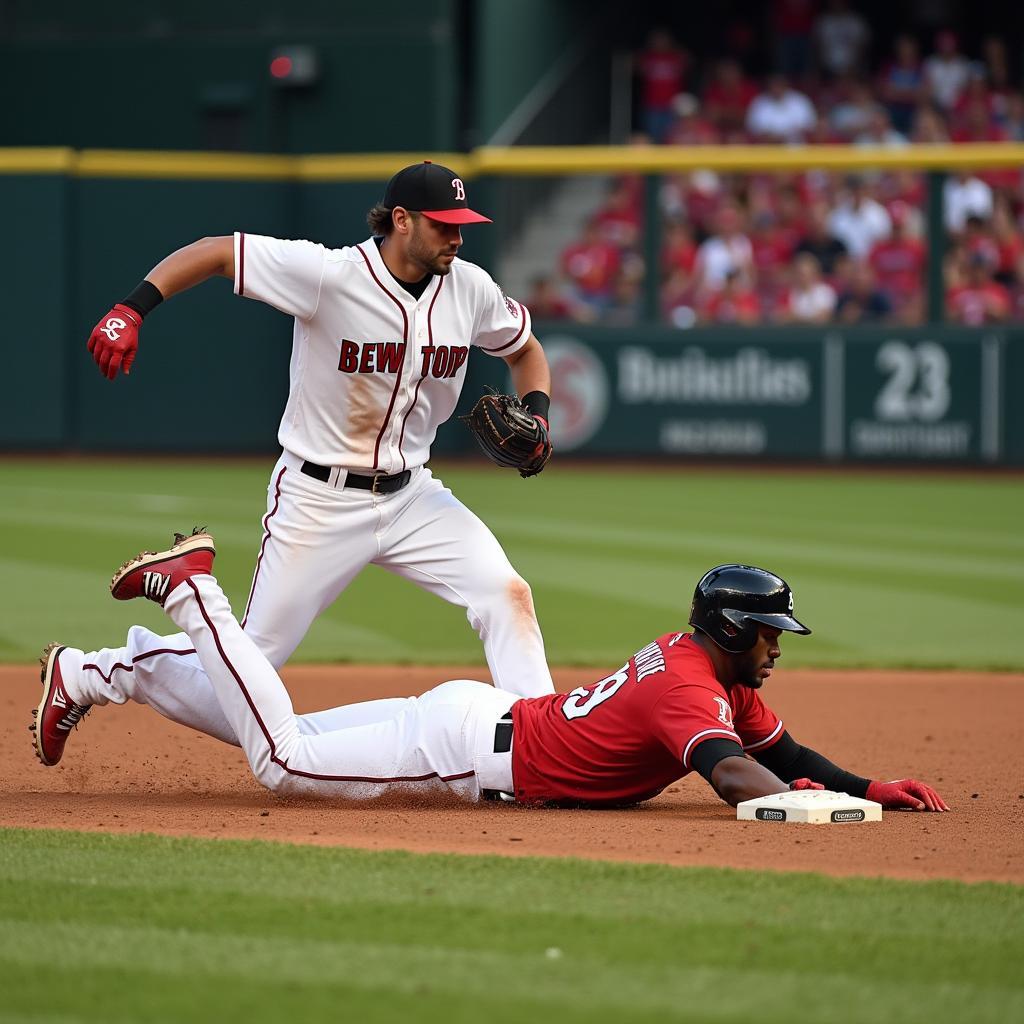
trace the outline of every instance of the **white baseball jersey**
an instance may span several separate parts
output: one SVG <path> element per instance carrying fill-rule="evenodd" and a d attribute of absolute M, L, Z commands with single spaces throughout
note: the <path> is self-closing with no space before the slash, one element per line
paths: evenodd
<path fill-rule="evenodd" d="M 438 426 L 452 416 L 464 382 L 470 347 L 474 345 L 495 356 L 509 357 L 530 338 L 530 314 L 522 304 L 507 297 L 483 268 L 456 258 L 448 275 L 434 277 L 418 299 L 394 281 L 372 237 L 361 244 L 335 249 L 307 241 L 286 240 L 237 232 L 235 236 L 235 293 L 264 302 L 295 317 L 289 396 L 277 436 L 282 448 L 307 461 L 350 470 L 396 473 L 425 464 Z"/>

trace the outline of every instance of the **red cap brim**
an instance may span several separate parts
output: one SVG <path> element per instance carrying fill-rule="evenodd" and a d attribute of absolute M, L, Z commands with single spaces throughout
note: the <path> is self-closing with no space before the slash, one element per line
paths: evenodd
<path fill-rule="evenodd" d="M 450 224 L 493 223 L 491 219 L 467 208 L 455 208 L 455 209 L 431 211 L 425 210 L 420 212 L 425 216 L 436 221 Z"/>

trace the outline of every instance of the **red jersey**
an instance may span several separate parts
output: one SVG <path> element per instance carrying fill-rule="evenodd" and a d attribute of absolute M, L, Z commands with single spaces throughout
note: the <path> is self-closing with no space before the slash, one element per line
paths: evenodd
<path fill-rule="evenodd" d="M 994 282 L 990 281 L 978 287 L 967 285 L 952 288 L 947 295 L 947 303 L 955 320 L 960 323 L 972 326 L 978 326 L 1003 320 L 1010 312 L 1010 293 L 1002 286 Z"/>
<path fill-rule="evenodd" d="M 916 238 L 882 240 L 872 248 L 869 257 L 869 262 L 883 288 L 899 298 L 915 294 L 920 289 L 926 260 L 926 252 L 924 244 Z"/>
<path fill-rule="evenodd" d="M 723 324 L 742 323 L 750 323 L 756 321 L 761 315 L 760 302 L 757 295 L 749 289 L 745 289 L 730 293 L 725 289 L 712 293 L 707 300 L 703 312 L 704 318 L 711 322 Z"/>
<path fill-rule="evenodd" d="M 684 89 L 687 61 L 686 56 L 679 50 L 649 50 L 637 56 L 637 64 L 643 84 L 643 104 L 645 108 L 663 110 L 670 108 L 673 98 Z"/>
<path fill-rule="evenodd" d="M 609 242 L 598 241 L 593 243 L 584 241 L 571 246 L 565 250 L 562 256 L 563 271 L 586 296 L 600 296 L 610 294 L 613 281 L 618 272 L 621 261 L 619 250 Z"/>
<path fill-rule="evenodd" d="M 633 656 L 620 670 L 595 683 L 567 693 L 519 700 L 512 706 L 513 724 L 512 766 L 515 798 L 525 802 L 567 802 L 592 805 L 627 804 L 649 799 L 692 770 L 693 751 L 706 739 L 731 739 L 748 751 L 765 749 L 775 743 L 784 731 L 782 721 L 763 703 L 755 690 L 738 685 L 727 691 L 716 678 L 710 658 L 688 633 L 663 635 Z"/>

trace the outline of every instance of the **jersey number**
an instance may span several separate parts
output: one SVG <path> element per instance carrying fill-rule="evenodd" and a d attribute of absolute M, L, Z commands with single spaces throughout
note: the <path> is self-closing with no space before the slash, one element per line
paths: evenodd
<path fill-rule="evenodd" d="M 617 672 L 596 683 L 583 687 L 579 687 L 570 692 L 562 706 L 563 713 L 569 721 L 584 717 L 605 701 L 612 697 L 628 679 L 628 663 Z"/>

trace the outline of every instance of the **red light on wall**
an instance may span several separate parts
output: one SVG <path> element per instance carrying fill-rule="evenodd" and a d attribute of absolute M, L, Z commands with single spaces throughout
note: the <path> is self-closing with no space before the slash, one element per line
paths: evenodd
<path fill-rule="evenodd" d="M 320 79 L 320 65 L 318 53 L 311 46 L 298 44 L 276 47 L 269 54 L 269 70 L 271 78 L 276 86 L 287 89 L 313 87 Z"/>
<path fill-rule="evenodd" d="M 273 77 L 279 79 L 287 78 L 291 73 L 293 69 L 293 62 L 291 58 L 286 56 L 278 56 L 273 59 L 270 64 L 270 72 Z"/>

